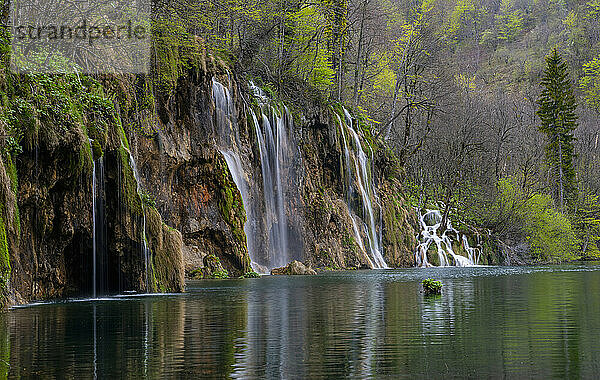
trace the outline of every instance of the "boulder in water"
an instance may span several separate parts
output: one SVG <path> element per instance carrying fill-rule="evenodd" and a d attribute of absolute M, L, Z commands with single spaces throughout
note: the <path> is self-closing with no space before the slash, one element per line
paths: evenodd
<path fill-rule="evenodd" d="M 216 256 L 211 254 L 204 257 L 203 262 L 203 267 L 192 271 L 190 274 L 191 278 L 196 279 L 220 279 L 229 278 L 229 273 L 222 265 L 219 258 Z"/>
<path fill-rule="evenodd" d="M 280 268 L 275 268 L 271 270 L 271 275 L 316 275 L 317 273 L 312 269 L 308 267 L 304 264 L 295 260 L 291 262 L 287 266 Z"/>

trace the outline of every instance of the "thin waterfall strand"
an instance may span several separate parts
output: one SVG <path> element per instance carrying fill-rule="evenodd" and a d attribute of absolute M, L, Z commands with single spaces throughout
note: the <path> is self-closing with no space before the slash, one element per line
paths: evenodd
<path fill-rule="evenodd" d="M 143 194 L 141 186 L 141 181 L 138 172 L 136 163 L 130 151 L 126 149 L 129 155 L 129 163 L 136 181 L 138 195 L 142 201 L 142 211 L 141 246 L 141 255 L 144 262 L 144 271 L 146 291 L 149 292 L 150 290 L 150 283 L 149 279 L 150 265 L 151 252 L 147 241 L 146 232 L 146 220 L 144 207 L 143 200 Z"/>
<path fill-rule="evenodd" d="M 369 160 L 362 147 L 360 137 L 354 127 L 353 119 L 348 111 L 344 109 L 344 122 L 342 122 L 342 118 L 337 115 L 341 130 L 344 153 L 344 160 L 347 191 L 347 200 L 349 208 L 352 209 L 352 202 L 354 187 L 361 196 L 362 210 L 352 210 L 363 215 L 363 224 L 368 245 L 368 252 L 371 257 L 369 265 L 375 268 L 388 268 L 383 256 L 381 245 L 381 229 L 377 229 L 375 218 L 374 203 L 377 204 L 375 185 L 370 174 L 369 167 Z M 361 236 L 357 231 L 356 226 L 353 226 L 357 239 Z M 347 131 L 353 144 L 350 144 L 346 136 Z"/>

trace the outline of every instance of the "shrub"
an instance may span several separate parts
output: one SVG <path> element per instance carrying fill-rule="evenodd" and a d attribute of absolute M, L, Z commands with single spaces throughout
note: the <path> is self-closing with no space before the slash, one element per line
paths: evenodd
<path fill-rule="evenodd" d="M 242 278 L 247 278 L 245 279 L 252 278 L 260 278 L 260 275 L 257 273 L 253 271 L 248 271 L 250 272 L 247 272 L 241 276 L 239 277 Z"/>
<path fill-rule="evenodd" d="M 494 219 L 502 220 L 518 229 L 530 246 L 532 255 L 539 260 L 557 262 L 572 260 L 578 258 L 579 242 L 572 224 L 568 217 L 555 209 L 552 200 L 548 195 L 537 193 L 526 194 L 515 182 L 513 178 L 501 179 L 498 185 L 499 196 L 493 208 Z"/>
<path fill-rule="evenodd" d="M 422 281 L 422 284 L 425 295 L 437 295 L 441 294 L 441 290 L 443 286 L 443 285 L 440 281 L 436 281 L 432 279 L 426 279 Z"/>

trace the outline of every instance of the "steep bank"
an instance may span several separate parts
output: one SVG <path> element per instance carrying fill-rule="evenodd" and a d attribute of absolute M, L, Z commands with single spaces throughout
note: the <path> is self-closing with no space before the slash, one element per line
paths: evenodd
<path fill-rule="evenodd" d="M 2 185 L 2 235 L 6 263 L 3 269 L 3 305 L 37 300 L 100 295 L 127 291 L 150 292 L 161 290 L 183 291 L 182 246 L 180 233 L 167 229 L 159 215 L 151 213 L 154 205 L 147 201 L 135 173 L 135 161 L 130 159 L 128 137 L 123 128 L 129 121 L 119 113 L 119 105 L 101 83 L 89 78 L 66 75 L 52 76 L 41 74 L 19 76 L 5 73 L 2 84 L 2 115 L 4 140 L 0 173 Z"/>
<path fill-rule="evenodd" d="M 1 227 L 0 236 L 5 305 L 36 300 L 128 292 L 184 291 L 184 272 L 206 276 L 242 276 L 253 269 L 264 272 L 298 259 L 316 268 L 379 268 L 415 266 L 419 224 L 416 212 L 403 195 L 400 167 L 390 150 L 372 136 L 369 123 L 340 106 L 331 106 L 316 99 L 302 102 L 282 101 L 272 92 L 235 77 L 223 63 L 200 50 L 188 64 L 178 67 L 173 77 L 126 76 L 89 78 L 72 75 L 5 75 L 2 89 L 7 95 L 2 104 L 4 139 L 0 176 Z"/>

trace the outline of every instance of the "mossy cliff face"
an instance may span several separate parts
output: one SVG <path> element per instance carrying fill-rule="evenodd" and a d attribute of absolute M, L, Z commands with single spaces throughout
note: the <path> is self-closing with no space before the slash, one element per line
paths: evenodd
<path fill-rule="evenodd" d="M 379 193 L 383 206 L 382 210 L 383 222 L 383 244 L 385 248 L 385 259 L 389 266 L 396 267 L 407 267 L 415 265 L 415 261 L 414 250 L 417 245 L 416 237 L 417 233 L 414 228 L 418 223 L 416 214 L 402 196 L 402 186 L 396 178 L 388 178 L 383 181 L 379 187 Z"/>
<path fill-rule="evenodd" d="M 244 227 L 246 216 L 242 199 L 224 160 L 215 143 L 218 138 L 211 87 L 213 77 L 229 84 L 235 104 L 241 152 L 252 164 L 251 179 L 260 180 L 260 163 L 255 131 L 249 126 L 240 88 L 221 63 L 201 51 L 194 62 L 177 68 L 177 79 L 165 86 L 150 77 L 139 76 L 101 77 L 95 78 L 45 75 L 17 76 L 6 73 L 1 84 L 4 94 L 1 105 L 4 132 L 12 138 L 3 141 L 0 168 L 0 275 L 3 304 L 92 294 L 94 220 L 92 216 L 94 167 L 104 215 L 96 218 L 97 252 L 102 261 L 97 273 L 102 291 L 109 293 L 131 290 L 142 291 L 183 291 L 184 268 L 189 272 L 204 267 L 207 257 L 217 257 L 223 269 L 235 277 L 251 270 Z M 300 232 L 289 236 L 291 244 L 302 247 L 302 259 L 314 267 L 349 268 L 367 268 L 369 259 L 356 240 L 344 192 L 342 159 L 343 151 L 338 128 L 331 109 L 317 104 L 295 109 L 293 134 L 301 153 L 301 167 L 293 168 L 299 177 L 300 198 L 287 213 Z M 383 242 L 388 264 L 399 267 L 411 264 L 408 246 L 413 232 L 406 226 L 410 216 L 398 194 L 399 185 L 378 173 L 377 178 L 383 209 Z M 149 264 L 144 258 L 144 246 L 150 249 Z M 137 174 L 133 169 L 130 156 L 136 162 Z"/>
<path fill-rule="evenodd" d="M 315 105 L 306 107 L 299 119 L 302 126 L 300 137 L 304 172 L 303 187 L 305 258 L 314 267 L 324 267 L 344 269 L 351 268 L 369 268 L 369 259 L 364 249 L 358 242 L 354 231 L 344 182 L 348 171 L 344 166 L 344 147 L 339 122 L 330 108 Z M 417 217 L 401 196 L 402 190 L 398 180 L 390 168 L 392 164 L 389 160 L 376 159 L 374 174 L 382 216 L 382 245 L 388 267 L 404 267 L 414 265 L 415 232 L 411 221 Z M 362 241 L 367 242 L 366 236 L 361 236 Z"/>
<path fill-rule="evenodd" d="M 226 76 L 226 72 L 217 70 L 214 65 L 209 65 L 211 72 L 205 73 L 200 67 L 190 68 L 169 95 L 157 93 L 154 114 L 138 109 L 132 109 L 130 116 L 131 123 L 126 130 L 144 130 L 145 134 L 133 134 L 130 139 L 131 150 L 136 159 L 143 186 L 155 201 L 157 210 L 165 222 L 181 232 L 184 265 L 188 274 L 204 266 L 204 258 L 210 255 L 216 255 L 230 275 L 238 276 L 250 270 L 250 261 L 246 246 L 246 237 L 243 229 L 246 217 L 241 196 L 232 178 L 225 161 L 215 144 L 216 132 L 214 125 L 214 108 L 211 97 L 211 82 L 214 75 Z M 240 128 L 245 129 L 245 124 L 240 122 Z M 247 137 L 241 135 L 246 142 Z"/>
<path fill-rule="evenodd" d="M 313 267 L 346 268 L 368 268 L 368 260 L 366 253 L 359 245 L 355 238 L 352 225 L 351 215 L 345 200 L 342 175 L 343 171 L 342 165 L 343 149 L 339 140 L 335 124 L 328 109 L 322 109 L 315 107 L 316 112 L 308 118 L 303 118 L 301 146 L 305 171 L 303 194 L 305 217 L 304 234 L 306 259 Z"/>
<path fill-rule="evenodd" d="M 0 109 L 6 137 L 2 143 L 2 162 L 0 166 L 0 238 L 2 290 L 2 305 L 6 305 L 36 300 L 91 295 L 93 286 L 93 247 L 94 233 L 93 206 L 94 198 L 92 189 L 94 166 L 96 170 L 98 213 L 104 216 L 96 218 L 97 286 L 99 294 L 127 291 L 151 291 L 160 289 L 159 280 L 146 281 L 146 267 L 143 256 L 143 203 L 137 190 L 138 184 L 129 162 L 127 136 L 122 127 L 125 119 L 100 82 L 89 78 L 64 75 L 16 75 L 5 73 L 1 86 L 5 94 Z M 183 289 L 183 267 L 177 260 L 158 260 L 156 271 L 176 274 L 162 279 L 162 288 L 178 290 Z M 176 234 L 162 234 L 163 254 L 181 257 L 181 246 Z"/>

